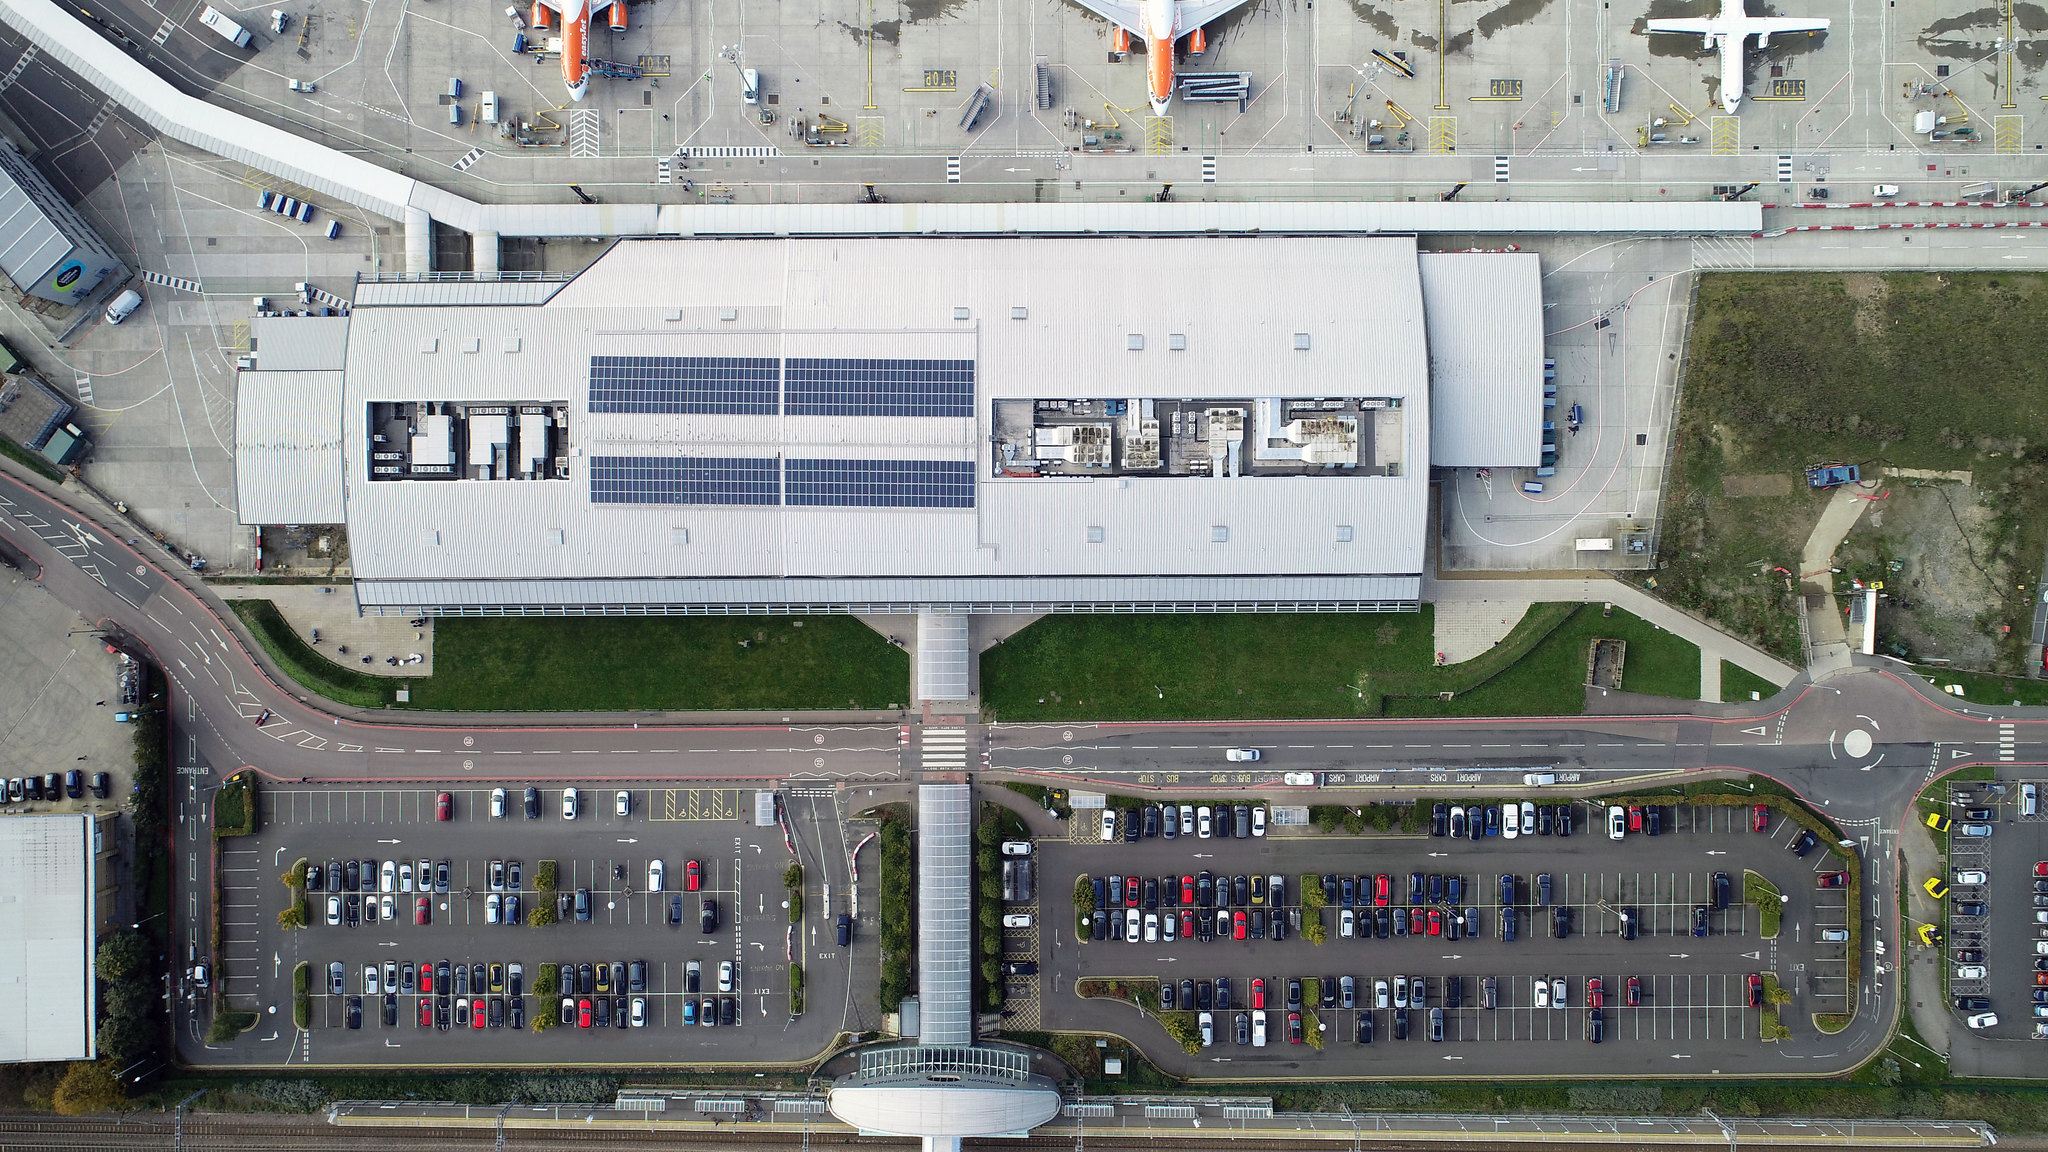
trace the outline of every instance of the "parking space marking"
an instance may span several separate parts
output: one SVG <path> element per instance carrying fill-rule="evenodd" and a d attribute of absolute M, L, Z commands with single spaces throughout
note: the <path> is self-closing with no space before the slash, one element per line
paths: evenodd
<path fill-rule="evenodd" d="M 731 821 L 739 818 L 739 793 L 738 789 L 673 788 L 657 790 L 647 818 L 654 821 Z"/>

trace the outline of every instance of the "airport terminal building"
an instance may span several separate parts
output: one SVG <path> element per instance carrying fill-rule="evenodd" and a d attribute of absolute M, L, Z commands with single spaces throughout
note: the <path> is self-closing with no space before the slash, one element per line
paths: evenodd
<path fill-rule="evenodd" d="M 238 488 L 245 523 L 346 523 L 361 609 L 382 614 L 1406 610 L 1420 597 L 1431 464 L 1534 466 L 1540 452 L 1542 341 L 1538 257 L 1519 253 L 1420 253 L 1412 237 L 1154 237 L 840 238 L 622 241 L 572 279 L 363 282 L 349 318 L 262 317 L 238 388 Z"/>

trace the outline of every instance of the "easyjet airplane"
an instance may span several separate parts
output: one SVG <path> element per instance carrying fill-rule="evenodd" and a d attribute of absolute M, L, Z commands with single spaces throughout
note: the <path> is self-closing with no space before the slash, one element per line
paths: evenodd
<path fill-rule="evenodd" d="M 1078 0 L 1083 6 L 1115 24 L 1113 47 L 1120 56 L 1128 51 L 1133 37 L 1146 44 L 1148 95 L 1153 113 L 1164 117 L 1175 87 L 1174 46 L 1183 35 L 1189 36 L 1189 55 L 1198 57 L 1206 52 L 1204 25 L 1243 5 L 1248 0 Z"/>
<path fill-rule="evenodd" d="M 627 26 L 627 6 L 625 0 L 534 0 L 532 7 L 532 26 L 537 31 L 546 31 L 550 25 L 550 13 L 559 13 L 563 16 L 561 64 L 565 83 L 572 102 L 580 102 L 587 94 L 589 70 L 587 52 L 591 21 L 601 12 L 608 10 L 610 29 L 623 32 Z"/>

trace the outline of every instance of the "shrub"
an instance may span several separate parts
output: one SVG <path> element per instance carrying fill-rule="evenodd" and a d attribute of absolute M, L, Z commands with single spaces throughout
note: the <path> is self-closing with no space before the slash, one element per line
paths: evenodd
<path fill-rule="evenodd" d="M 1783 905 L 1780 891 L 1767 879 L 1758 873 L 1745 869 L 1744 876 L 1744 900 L 1757 906 L 1760 916 L 1760 935 L 1766 939 L 1775 939 L 1780 929 Z"/>
<path fill-rule="evenodd" d="M 802 964 L 792 963 L 789 967 L 789 985 L 790 1011 L 792 1016 L 799 1015 L 803 1012 L 804 975 Z"/>
<path fill-rule="evenodd" d="M 252 834 L 256 831 L 258 803 L 253 772 L 243 771 L 229 777 L 214 794 L 214 835 L 216 840 Z"/>
<path fill-rule="evenodd" d="M 560 994 L 559 981 L 559 966 L 554 963 L 542 963 L 538 967 L 532 990 L 534 996 L 540 999 L 549 1000 L 558 999 Z"/>
<path fill-rule="evenodd" d="M 528 925 L 538 927 L 550 926 L 556 923 L 558 918 L 556 903 L 552 898 L 535 902 L 531 910 L 526 913 L 524 917 Z"/>
<path fill-rule="evenodd" d="M 279 927 L 288 930 L 305 928 L 307 921 L 306 905 L 302 901 L 294 903 L 277 913 L 276 919 Z"/>
<path fill-rule="evenodd" d="M 1319 1050 L 1323 1047 L 1323 1033 L 1318 1012 L 1311 1010 L 1304 1010 L 1302 1014 L 1303 1018 L 1303 1039 L 1305 1044 Z"/>
<path fill-rule="evenodd" d="M 915 865 L 910 833 L 903 819 L 892 811 L 886 814 L 879 829 L 880 924 L 877 938 L 881 953 L 880 978 L 880 1005 L 883 1011 L 896 1012 L 912 984 L 911 963 L 915 953 L 914 915 L 915 893 Z"/>
<path fill-rule="evenodd" d="M 1303 939 L 1314 945 L 1323 945 L 1328 939 L 1328 930 L 1319 910 L 1304 909 L 1304 919 L 1300 934 Z"/>
<path fill-rule="evenodd" d="M 221 1008 L 215 1011 L 206 1039 L 208 1044 L 222 1044 L 230 1041 L 243 1032 L 255 1026 L 258 1021 L 258 1015 L 252 1012 Z"/>
<path fill-rule="evenodd" d="M 1852 1018 L 1848 1014 L 1828 1013 L 1819 1013 L 1812 1017 L 1817 1030 L 1824 1034 L 1832 1035 L 1840 1033 L 1848 1026 Z M 1888 1061 L 1892 1066 L 1892 1074 L 1897 1075 L 1896 1061 Z M 1891 1083 L 1898 1082 L 1894 1079 Z"/>
<path fill-rule="evenodd" d="M 311 1028 L 310 972 L 311 966 L 309 962 L 302 961 L 295 966 L 293 977 L 293 1018 L 295 1026 L 302 1031 Z"/>
<path fill-rule="evenodd" d="M 126 1099 L 114 1074 L 105 1060 L 72 1062 L 52 1095 L 52 1109 L 60 1115 L 80 1115 L 112 1111 Z"/>
<path fill-rule="evenodd" d="M 534 887 L 538 892 L 554 892 L 557 886 L 557 862 L 551 859 L 543 859 L 538 862 L 534 875 Z"/>
<path fill-rule="evenodd" d="M 1084 917 L 1090 915 L 1094 909 L 1094 889 L 1091 877 L 1085 874 L 1077 878 L 1073 894 L 1074 908 Z"/>
<path fill-rule="evenodd" d="M 1574 1110 L 1642 1114 L 1655 1113 L 1663 1106 L 1663 1090 L 1656 1085 L 1623 1082 L 1570 1085 L 1567 1091 L 1569 1106 Z"/>
<path fill-rule="evenodd" d="M 1198 1055 L 1202 1049 L 1199 1026 L 1195 1012 L 1177 1012 L 1160 1014 L 1159 1020 L 1166 1033 L 1180 1045 L 1188 1055 Z"/>
<path fill-rule="evenodd" d="M 800 862 L 792 862 L 786 869 L 783 875 L 782 881 L 785 887 L 791 889 L 801 889 L 804 882 L 804 869 Z"/>
<path fill-rule="evenodd" d="M 131 930 L 112 934 L 98 949 L 95 956 L 95 973 L 102 982 L 117 982 L 145 969 L 150 957 L 150 944 L 140 933 Z"/>
<path fill-rule="evenodd" d="M 1300 877 L 1299 897 L 1300 905 L 1305 912 L 1309 910 L 1319 910 L 1326 906 L 1327 898 L 1321 883 L 1321 875 L 1314 873 L 1303 873 Z"/>

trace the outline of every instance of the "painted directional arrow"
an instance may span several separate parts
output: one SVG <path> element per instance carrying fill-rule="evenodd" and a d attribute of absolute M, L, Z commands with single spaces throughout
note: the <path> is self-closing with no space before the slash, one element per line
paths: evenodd
<path fill-rule="evenodd" d="M 638 838 L 619 838 L 616 842 L 626 844 L 633 844 L 638 843 Z"/>
<path fill-rule="evenodd" d="M 1763 735 L 1768 734 L 1768 726 L 1760 725 L 1755 727 L 1747 728 L 1740 730 L 1745 734 L 1752 734 Z"/>
<path fill-rule="evenodd" d="M 1716 856 L 1729 854 L 1725 851 L 1721 850 L 1709 850 L 1705 853 L 1710 856 Z"/>
<path fill-rule="evenodd" d="M 1450 855 L 1449 853 L 1441 852 L 1431 852 L 1426 855 L 1432 858 L 1438 858 Z"/>
<path fill-rule="evenodd" d="M 1756 960 L 1761 960 L 1761 951 L 1760 951 L 1742 954 L 1742 958 Z"/>
<path fill-rule="evenodd" d="M 395 845 L 399 844 L 403 841 L 393 838 L 395 839 L 381 839 L 377 841 L 377 843 Z"/>
<path fill-rule="evenodd" d="M 1690 954 L 1679 953 L 1681 954 L 1668 954 L 1669 958 L 1688 958 Z"/>
<path fill-rule="evenodd" d="M 1959 758 L 1967 756 L 1969 754 L 1966 750 L 1958 749 L 1950 749 L 1951 758 Z"/>

